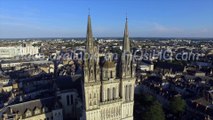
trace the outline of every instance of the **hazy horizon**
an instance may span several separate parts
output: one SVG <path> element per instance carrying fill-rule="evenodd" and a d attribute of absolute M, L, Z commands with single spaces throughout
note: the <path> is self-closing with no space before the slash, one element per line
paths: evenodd
<path fill-rule="evenodd" d="M 213 39 L 213 37 L 128 37 L 131 39 L 165 39 L 163 38 L 168 39 Z M 21 38 L 16 37 L 18 38 L 13 37 L 15 38 L 0 38 L 0 40 L 9 39 L 13 40 L 14 39 L 20 39 L 18 40 L 23 39 L 86 39 L 86 35 L 85 37 L 29 37 L 23 38 L 25 37 Z M 103 39 L 123 39 L 123 36 L 119 37 L 94 37 L 92 38 Z"/>
<path fill-rule="evenodd" d="M 87 18 L 88 14 L 88 9 L 89 7 L 92 21 L 92 26 L 94 37 L 110 37 L 117 36 L 122 37 L 123 33 L 126 13 L 128 17 L 129 29 L 129 37 L 150 37 L 195 38 L 213 38 L 213 0 L 196 0 L 198 1 L 190 0 L 178 0 L 174 1 L 168 0 L 154 1 L 156 0 L 142 1 L 118 0 L 114 1 L 110 0 L 109 1 L 87 0 L 70 0 L 72 1 L 64 0 L 38 0 L 34 1 L 24 0 L 17 1 L 13 0 L 0 0 L 0 38 L 4 39 L 7 38 L 49 38 L 85 37 L 86 35 Z"/>

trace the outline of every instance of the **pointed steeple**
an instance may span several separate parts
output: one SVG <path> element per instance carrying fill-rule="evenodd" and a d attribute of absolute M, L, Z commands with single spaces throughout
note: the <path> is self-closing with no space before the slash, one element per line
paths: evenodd
<path fill-rule="evenodd" d="M 123 51 L 130 52 L 130 43 L 129 39 L 128 26 L 128 18 L 126 17 L 125 29 L 124 32 L 123 45 Z"/>
<path fill-rule="evenodd" d="M 92 28 L 90 15 L 88 15 L 88 21 L 87 26 L 87 30 L 86 43 L 86 48 L 87 52 L 91 54 L 92 52 L 93 54 L 93 39 Z"/>

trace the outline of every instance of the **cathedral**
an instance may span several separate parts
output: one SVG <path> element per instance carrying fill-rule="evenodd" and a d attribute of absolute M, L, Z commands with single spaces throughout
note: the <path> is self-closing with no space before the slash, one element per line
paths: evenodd
<path fill-rule="evenodd" d="M 135 75 L 135 65 L 133 61 L 132 56 L 130 49 L 130 42 L 128 34 L 128 21 L 126 17 L 126 21 L 123 42 L 123 47 L 122 54 L 120 58 L 121 63 L 116 64 L 111 56 L 106 60 L 102 66 L 99 65 L 99 57 L 98 53 L 97 48 L 94 43 L 90 15 L 88 17 L 87 33 L 86 40 L 86 52 L 91 56 L 96 56 L 89 59 L 84 60 L 84 78 L 83 87 L 84 91 L 83 95 L 84 95 L 83 99 L 84 105 L 84 115 L 86 120 L 133 120 L 133 113 L 134 97 Z M 119 77 L 116 72 L 121 72 Z M 120 68 L 118 71 L 116 67 Z"/>

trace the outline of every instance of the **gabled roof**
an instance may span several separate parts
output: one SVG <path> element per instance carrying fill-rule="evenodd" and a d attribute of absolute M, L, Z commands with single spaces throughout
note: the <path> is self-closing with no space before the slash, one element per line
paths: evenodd
<path fill-rule="evenodd" d="M 10 114 L 11 110 L 10 110 L 11 108 L 14 113 L 19 113 L 17 114 L 23 115 L 27 110 L 31 110 L 32 111 L 36 109 L 34 108 L 41 108 L 46 107 L 50 110 L 54 109 L 54 105 L 56 104 L 56 100 L 55 97 L 47 97 L 49 98 L 39 99 L 33 100 L 25 102 L 12 105 L 8 106 L 7 107 L 5 111 L 2 112 L 5 113 Z"/>

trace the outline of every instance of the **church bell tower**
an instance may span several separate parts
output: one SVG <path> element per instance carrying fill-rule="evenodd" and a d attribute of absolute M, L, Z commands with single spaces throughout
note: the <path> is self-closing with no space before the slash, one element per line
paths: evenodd
<path fill-rule="evenodd" d="M 94 44 L 92 31 L 91 18 L 89 14 L 88 16 L 87 30 L 86 43 L 86 49 L 84 57 L 84 96 L 85 108 L 86 120 L 100 120 L 100 108 L 99 110 L 100 104 L 100 86 L 101 88 L 100 78 L 98 77 L 100 73 L 99 72 L 99 67 L 98 62 L 99 64 L 98 53 L 97 48 L 94 48 Z"/>

